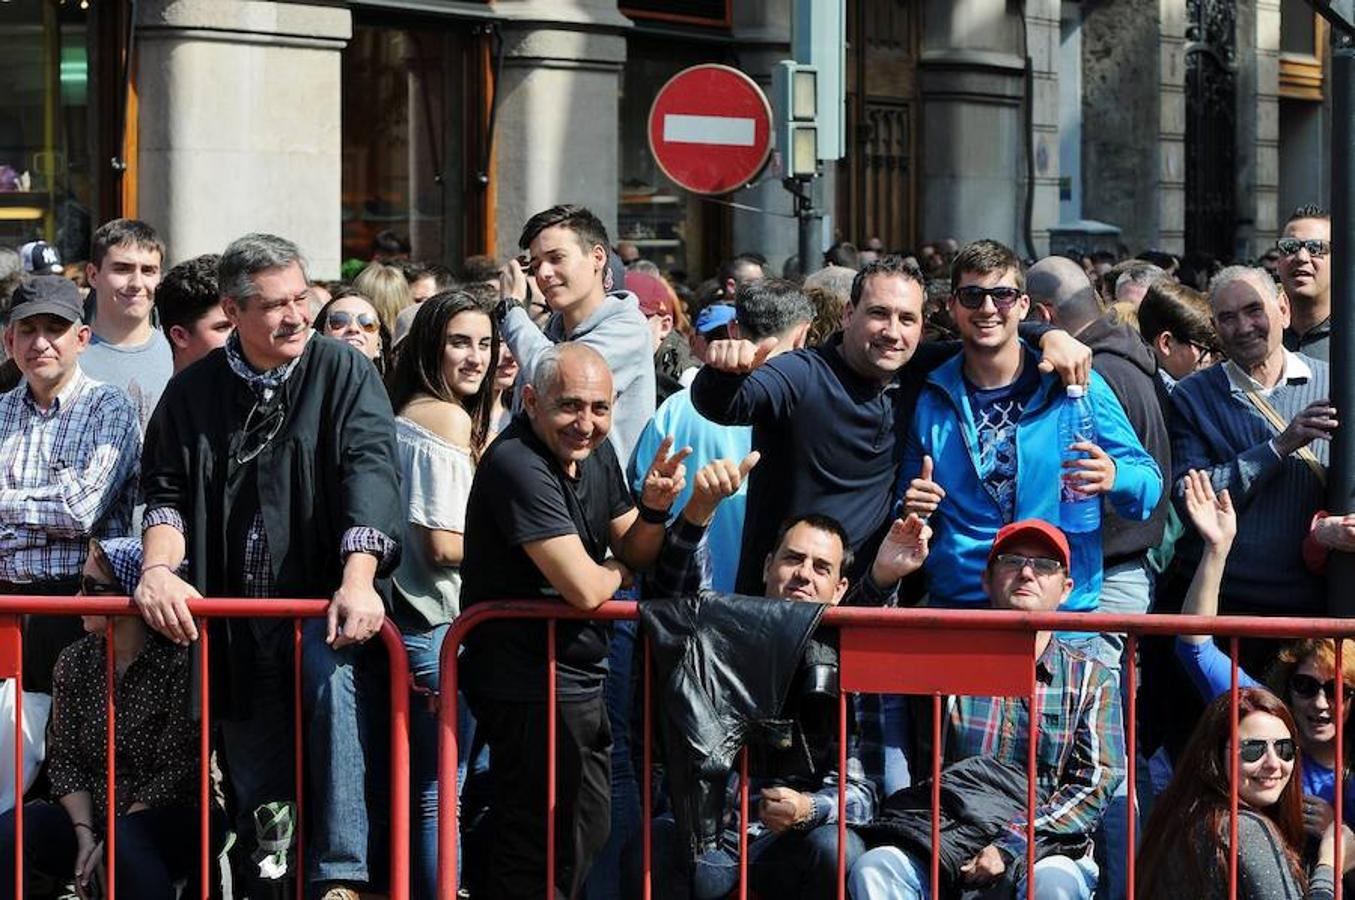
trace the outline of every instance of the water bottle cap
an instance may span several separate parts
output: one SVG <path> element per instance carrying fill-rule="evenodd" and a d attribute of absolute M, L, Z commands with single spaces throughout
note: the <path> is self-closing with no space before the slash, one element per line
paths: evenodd
<path fill-rule="evenodd" d="M 1085 396 L 1085 388 L 1081 385 L 1066 385 L 1066 396 L 1069 398 L 1081 398 Z"/>

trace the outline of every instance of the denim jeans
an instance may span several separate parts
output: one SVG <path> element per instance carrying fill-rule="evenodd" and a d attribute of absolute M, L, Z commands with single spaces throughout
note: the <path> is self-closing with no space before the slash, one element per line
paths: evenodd
<path fill-rule="evenodd" d="M 622 900 L 621 869 L 623 851 L 630 837 L 641 830 L 641 798 L 633 760 L 630 740 L 635 699 L 633 675 L 637 664 L 638 623 L 634 621 L 618 621 L 613 624 L 609 658 L 609 672 L 603 689 L 612 736 L 611 761 L 611 826 L 608 840 L 595 861 L 585 886 L 585 900 Z"/>
<path fill-rule="evenodd" d="M 838 825 L 824 824 L 808 831 L 767 832 L 749 839 L 749 884 L 752 891 L 765 898 L 816 900 L 836 896 Z M 654 820 L 652 831 L 653 850 L 651 883 L 656 900 L 721 900 L 738 886 L 738 833 L 727 828 L 722 846 L 701 856 L 689 873 L 679 841 L 675 820 L 668 814 Z M 629 896 L 641 897 L 642 849 L 638 834 L 627 852 L 627 882 L 633 886 Z M 846 867 L 848 873 L 865 848 L 862 840 L 849 828 L 847 832 Z"/>
<path fill-rule="evenodd" d="M 367 794 L 369 707 L 380 704 L 380 691 L 374 689 L 368 645 L 350 645 L 337 651 L 326 644 L 326 619 L 308 619 L 302 623 L 302 680 L 303 742 L 307 775 L 305 799 L 306 835 L 306 877 L 311 886 L 321 882 L 363 883 L 369 881 L 369 815 Z M 260 635 L 249 718 L 221 722 L 224 754 L 238 813 L 237 829 L 241 835 L 252 834 L 252 810 L 266 802 L 293 799 L 294 746 L 292 732 L 292 628 L 278 627 Z"/>
<path fill-rule="evenodd" d="M 932 896 L 930 882 L 930 860 L 922 859 L 893 846 L 882 846 L 871 850 L 861 856 L 851 870 L 848 884 L 850 896 L 855 900 L 928 900 Z M 1035 862 L 1035 900 L 1090 900 L 1096 887 L 1099 869 L 1090 855 L 1076 860 L 1063 856 L 1050 856 Z M 1026 894 L 1026 884 L 1023 878 L 1017 889 L 1017 897 L 1023 899 Z"/>
<path fill-rule="evenodd" d="M 1128 829 L 1129 786 L 1127 779 L 1122 780 L 1111 798 L 1096 837 L 1097 859 L 1105 872 L 1097 895 L 1105 900 L 1125 900 L 1127 883 Z M 1114 614 L 1142 614 L 1148 611 L 1152 603 L 1155 578 L 1144 559 L 1122 563 L 1105 571 L 1098 612 Z M 1128 713 L 1128 681 L 1123 676 L 1124 667 L 1135 665 L 1135 661 L 1127 658 L 1125 636 L 1120 633 L 1103 633 L 1069 643 L 1101 662 L 1113 673 L 1119 686 L 1122 716 Z M 1136 833 L 1142 835 L 1142 818 L 1136 818 Z M 1147 767 L 1141 759 L 1137 771 L 1146 775 Z M 1124 718 L 1121 732 L 1127 736 Z M 1137 748 L 1126 748 L 1126 752 L 1137 752 Z"/>
<path fill-rule="evenodd" d="M 440 653 L 450 625 L 444 624 L 425 631 L 404 631 L 402 637 L 407 653 L 411 675 L 419 691 L 411 693 L 410 736 L 411 800 L 414 805 L 411 855 L 413 896 L 430 897 L 436 896 L 438 849 L 438 776 L 439 720 L 437 697 L 440 687 Z M 488 770 L 488 753 L 482 746 L 476 755 L 475 720 L 463 693 L 459 692 L 457 725 L 458 735 L 457 789 L 460 797 L 468 772 L 482 773 Z M 463 856 L 458 853 L 458 877 Z"/>

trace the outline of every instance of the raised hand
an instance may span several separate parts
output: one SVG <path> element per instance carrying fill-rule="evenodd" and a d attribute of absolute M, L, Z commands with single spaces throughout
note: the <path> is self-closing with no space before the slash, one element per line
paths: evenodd
<path fill-rule="evenodd" d="M 1198 470 L 1190 470 L 1184 478 L 1184 495 L 1187 512 L 1197 531 L 1205 543 L 1214 548 L 1225 548 L 1230 546 L 1237 530 L 1237 517 L 1227 490 L 1221 491 L 1216 495 L 1207 474 Z"/>
<path fill-rule="evenodd" d="M 760 460 L 760 451 L 753 450 L 740 462 L 736 464 L 730 459 L 717 459 L 704 466 L 696 473 L 693 484 L 693 492 L 682 514 L 684 518 L 693 524 L 703 526 L 709 523 L 719 503 L 738 492 L 750 472 Z"/>
<path fill-rule="evenodd" d="M 1085 385 L 1089 383 L 1092 366 L 1092 350 L 1067 332 L 1055 330 L 1046 333 L 1041 340 L 1041 351 L 1042 357 L 1037 367 L 1041 372 L 1058 374 L 1065 385 Z"/>
<path fill-rule="evenodd" d="M 907 576 L 921 568 L 928 555 L 932 530 L 925 520 L 915 513 L 910 513 L 906 519 L 896 519 L 881 544 L 873 563 L 870 576 L 878 587 L 888 589 Z"/>
<path fill-rule="evenodd" d="M 721 340 L 713 342 L 707 347 L 706 364 L 720 371 L 741 374 L 749 373 L 762 365 L 776 348 L 779 340 L 775 337 L 768 337 L 756 344 L 747 340 Z"/>
<path fill-rule="evenodd" d="M 667 436 L 663 440 L 655 455 L 644 480 L 641 496 L 641 503 L 646 507 L 653 510 L 668 510 L 686 485 L 684 460 L 692 453 L 691 447 L 684 447 L 675 453 L 670 454 L 674 441 L 673 436 Z"/>
<path fill-rule="evenodd" d="M 920 475 L 912 480 L 905 494 L 905 513 L 914 514 L 925 520 L 935 512 L 946 493 L 940 485 L 932 480 L 934 467 L 933 459 L 928 455 L 923 457 L 922 466 Z"/>

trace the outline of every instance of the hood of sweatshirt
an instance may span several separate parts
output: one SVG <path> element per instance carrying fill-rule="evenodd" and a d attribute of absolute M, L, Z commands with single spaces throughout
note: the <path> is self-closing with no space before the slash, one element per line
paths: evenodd
<path fill-rule="evenodd" d="M 1123 358 L 1150 376 L 1156 376 L 1158 364 L 1150 348 L 1135 328 L 1128 324 L 1114 321 L 1113 314 L 1107 314 L 1089 324 L 1077 337 L 1096 354 L 1106 353 Z"/>
<path fill-rule="evenodd" d="M 625 316 L 637 318 L 643 325 L 645 318 L 639 307 L 639 301 L 635 294 L 628 291 L 619 291 L 606 295 L 599 307 L 570 333 L 566 335 L 563 314 L 553 312 L 543 331 L 553 342 L 558 342 L 577 339 L 597 328 L 601 323 L 617 316 Z"/>

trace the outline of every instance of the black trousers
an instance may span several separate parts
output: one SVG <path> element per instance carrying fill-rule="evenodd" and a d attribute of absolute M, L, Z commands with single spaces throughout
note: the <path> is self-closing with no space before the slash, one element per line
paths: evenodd
<path fill-rule="evenodd" d="M 545 702 L 516 703 L 470 697 L 479 735 L 483 735 L 490 749 L 491 812 L 489 818 L 489 854 L 484 891 L 489 900 L 539 900 L 546 878 L 547 719 Z M 561 700 L 557 705 L 555 873 L 555 897 L 573 899 L 582 896 L 583 884 L 594 859 L 607 840 L 610 826 L 610 729 L 602 694 L 582 700 Z"/>
<path fill-rule="evenodd" d="M 139 900 L 174 900 L 173 881 L 182 878 L 190 878 L 189 895 L 197 895 L 200 825 L 198 812 L 184 805 L 151 809 L 119 816 L 116 820 L 116 895 Z M 34 880 L 38 872 L 60 883 L 72 877 L 77 850 L 76 831 L 63 806 L 40 801 L 27 804 L 24 810 L 25 896 L 35 896 Z M 15 817 L 12 810 L 0 817 L 0 898 L 14 897 Z"/>

